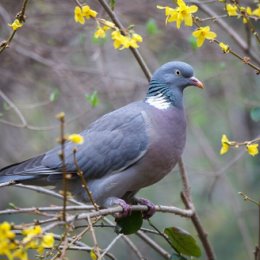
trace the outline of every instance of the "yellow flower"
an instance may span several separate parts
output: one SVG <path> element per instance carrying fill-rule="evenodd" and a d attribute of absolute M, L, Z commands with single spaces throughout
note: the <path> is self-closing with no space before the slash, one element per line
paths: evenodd
<path fill-rule="evenodd" d="M 48 234 L 44 235 L 40 244 L 37 249 L 37 251 L 41 254 L 43 254 L 45 248 L 52 248 L 54 244 L 54 237 L 52 233 L 46 233 Z"/>
<path fill-rule="evenodd" d="M 100 19 L 100 23 L 105 25 L 102 28 L 99 24 L 96 31 L 94 35 L 95 38 L 105 38 L 106 36 L 106 31 L 110 30 L 111 29 L 115 28 L 115 27 L 114 23 L 103 19 Z"/>
<path fill-rule="evenodd" d="M 76 144 L 83 144 L 84 142 L 84 137 L 82 135 L 76 134 L 72 134 L 68 136 L 68 140 Z"/>
<path fill-rule="evenodd" d="M 129 41 L 129 46 L 134 48 L 138 48 L 139 47 L 138 42 L 142 42 L 143 41 L 142 36 L 136 33 L 133 33 L 130 38 Z"/>
<path fill-rule="evenodd" d="M 80 6 L 76 6 L 74 9 L 74 18 L 75 22 L 77 22 L 83 24 L 85 23 L 85 18 L 88 19 L 92 17 L 93 18 L 95 18 L 97 16 L 97 12 L 93 10 L 87 5 L 81 7 Z"/>
<path fill-rule="evenodd" d="M 44 248 L 51 247 L 53 246 L 54 242 L 53 234 L 48 234 L 42 235 L 42 229 L 40 225 L 35 226 L 27 228 L 22 231 L 22 235 L 24 235 L 23 241 L 14 240 L 16 234 L 11 231 L 11 225 L 7 222 L 3 222 L 0 226 L 0 256 L 7 257 L 4 259 L 15 260 L 28 260 L 28 249 L 36 249 L 39 253 L 43 253 Z"/>
<path fill-rule="evenodd" d="M 217 36 L 215 32 L 210 31 L 210 27 L 208 26 L 204 26 L 206 27 L 200 27 L 195 31 L 191 34 L 196 38 L 197 42 L 197 46 L 200 47 L 202 46 L 205 40 L 205 39 L 212 40 Z"/>
<path fill-rule="evenodd" d="M 6 256 L 7 259 L 12 259 L 12 250 L 16 248 L 17 248 L 17 246 L 14 240 L 15 236 L 15 233 L 11 231 L 11 224 L 6 221 L 0 224 L 0 255 L 2 256 Z"/>
<path fill-rule="evenodd" d="M 10 241 L 6 239 L 4 240 L 0 240 L 0 256 L 4 255 L 7 256 L 8 259 L 12 258 L 11 257 L 10 242 Z"/>
<path fill-rule="evenodd" d="M 258 8 L 254 9 L 256 10 L 253 10 L 252 14 L 256 16 L 260 17 L 260 5 L 258 5 Z"/>
<path fill-rule="evenodd" d="M 33 248 L 31 249 L 37 248 L 38 244 L 36 240 L 34 240 L 34 238 L 42 234 L 42 229 L 40 225 L 35 225 L 37 226 L 31 227 L 22 231 L 22 234 L 25 235 L 25 236 L 22 241 L 24 243 L 26 248 Z"/>
<path fill-rule="evenodd" d="M 132 36 L 132 39 L 137 42 L 142 42 L 143 41 L 142 36 L 136 33 L 135 32 Z"/>
<path fill-rule="evenodd" d="M 177 14 L 178 14 L 176 9 L 174 9 L 168 6 L 165 7 L 157 5 L 157 8 L 160 9 L 165 9 L 165 13 L 166 19 L 165 23 L 167 24 L 167 22 L 175 22 L 177 19 Z"/>
<path fill-rule="evenodd" d="M 241 6 L 240 11 L 245 13 L 245 14 L 250 16 L 251 14 L 252 16 L 252 11 L 250 7 L 242 7 Z"/>
<path fill-rule="evenodd" d="M 97 260 L 98 257 L 97 256 L 94 249 L 91 249 L 90 254 L 91 259 L 93 260 Z"/>
<path fill-rule="evenodd" d="M 105 38 L 106 36 L 106 34 L 105 30 L 101 27 L 99 27 L 96 31 L 94 35 L 95 38 Z"/>
<path fill-rule="evenodd" d="M 130 38 L 128 38 L 128 40 L 126 42 L 125 46 L 123 46 L 123 48 L 127 48 L 131 47 L 134 48 L 138 48 L 139 46 L 136 41 Z"/>
<path fill-rule="evenodd" d="M 0 225 L 0 239 L 4 239 L 8 238 L 9 239 L 13 239 L 15 237 L 15 233 L 11 231 L 11 225 L 6 221 L 4 222 Z"/>
<path fill-rule="evenodd" d="M 120 31 L 118 30 L 116 30 L 111 33 L 111 37 L 114 42 L 114 48 L 116 49 L 120 49 L 120 50 L 131 47 L 133 48 L 137 48 L 139 47 L 138 42 L 142 42 L 143 41 L 142 36 L 136 33 L 130 34 L 127 36 L 122 35 Z"/>
<path fill-rule="evenodd" d="M 81 7 L 77 6 L 74 8 L 74 18 L 75 22 L 77 22 L 83 24 L 85 23 L 85 19 L 84 19 Z"/>
<path fill-rule="evenodd" d="M 23 24 L 17 19 L 16 18 L 12 24 L 7 24 L 15 31 L 23 26 Z"/>
<path fill-rule="evenodd" d="M 128 45 L 128 41 L 126 36 L 122 35 L 119 30 L 116 30 L 111 33 L 111 37 L 114 42 L 113 44 L 115 49 L 118 49 L 122 46 L 120 45 L 126 46 Z"/>
<path fill-rule="evenodd" d="M 226 10 L 229 16 L 237 16 L 238 15 L 237 10 L 237 6 L 232 4 L 227 4 L 226 6 Z"/>
<path fill-rule="evenodd" d="M 22 248 L 17 249 L 12 255 L 12 258 L 9 260 L 13 259 L 26 260 L 28 260 L 28 256 L 27 251 Z"/>
<path fill-rule="evenodd" d="M 198 11 L 198 7 L 194 5 L 188 6 L 186 4 L 183 0 L 177 0 L 177 3 L 178 7 L 176 8 L 175 9 L 168 6 L 165 6 L 165 7 L 157 5 L 157 8 L 160 9 L 165 9 L 166 23 L 169 22 L 176 22 L 176 27 L 179 29 L 181 25 L 181 24 L 184 20 L 185 25 L 187 26 L 191 26 L 193 25 L 192 14 Z"/>
<path fill-rule="evenodd" d="M 40 235 L 42 233 L 42 229 L 40 225 L 36 225 L 32 227 L 29 227 L 29 228 L 22 231 L 22 234 L 28 236 L 33 236 Z"/>
<path fill-rule="evenodd" d="M 188 6 L 187 6 L 183 0 L 177 0 L 177 4 L 178 6 L 177 11 L 178 15 L 177 16 L 176 27 L 179 29 L 183 20 L 186 26 L 191 26 L 193 25 L 192 14 L 193 13 L 197 12 L 198 8 L 198 7 L 194 5 Z"/>
<path fill-rule="evenodd" d="M 250 17 L 247 17 L 252 15 L 252 11 L 250 7 L 240 7 L 240 10 L 243 15 L 243 23 L 247 23 L 249 18 Z"/>
<path fill-rule="evenodd" d="M 224 53 L 228 53 L 230 49 L 228 45 L 227 45 L 222 42 L 220 42 L 219 45 L 221 49 Z"/>
<path fill-rule="evenodd" d="M 93 18 L 95 18 L 97 16 L 97 12 L 91 9 L 88 5 L 84 5 L 82 8 L 82 13 L 85 18 L 86 16 L 86 19 L 88 19 L 92 17 Z"/>
<path fill-rule="evenodd" d="M 54 237 L 52 233 L 48 233 L 44 235 L 42 241 L 41 246 L 45 247 L 43 248 L 52 247 L 54 243 Z"/>
<path fill-rule="evenodd" d="M 223 134 L 221 140 L 222 148 L 221 146 L 220 154 L 222 155 L 228 152 L 228 151 L 230 147 L 230 142 L 228 138 L 225 134 Z"/>
<path fill-rule="evenodd" d="M 246 145 L 247 151 L 248 153 L 253 156 L 257 155 L 259 153 L 258 146 L 260 145 L 256 144 L 248 144 Z"/>

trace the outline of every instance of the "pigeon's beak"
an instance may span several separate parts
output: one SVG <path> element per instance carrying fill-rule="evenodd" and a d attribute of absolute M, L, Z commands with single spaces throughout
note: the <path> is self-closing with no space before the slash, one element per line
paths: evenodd
<path fill-rule="evenodd" d="M 197 78 L 193 76 L 193 77 L 190 78 L 191 85 L 195 86 L 199 88 L 203 89 L 204 87 L 203 83 L 197 79 Z"/>

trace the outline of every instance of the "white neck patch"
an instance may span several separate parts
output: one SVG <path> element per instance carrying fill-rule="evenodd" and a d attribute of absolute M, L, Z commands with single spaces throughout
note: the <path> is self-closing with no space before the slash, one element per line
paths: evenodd
<path fill-rule="evenodd" d="M 168 101 L 166 99 L 162 94 L 159 94 L 155 96 L 151 96 L 146 99 L 145 102 L 157 108 L 158 109 L 162 110 L 167 109 L 171 106 L 171 103 Z"/>

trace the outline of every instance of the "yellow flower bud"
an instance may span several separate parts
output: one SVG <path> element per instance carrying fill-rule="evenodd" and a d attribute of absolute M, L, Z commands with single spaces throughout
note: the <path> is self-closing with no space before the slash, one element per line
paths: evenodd
<path fill-rule="evenodd" d="M 260 145 L 256 144 L 248 144 L 247 146 L 246 144 L 247 152 L 252 156 L 254 156 L 258 154 L 259 153 L 258 146 Z"/>
<path fill-rule="evenodd" d="M 15 31 L 23 26 L 23 24 L 17 19 L 16 18 L 12 24 L 7 24 Z"/>
<path fill-rule="evenodd" d="M 84 142 L 84 137 L 78 134 L 72 134 L 68 136 L 68 140 L 76 144 L 83 144 Z"/>

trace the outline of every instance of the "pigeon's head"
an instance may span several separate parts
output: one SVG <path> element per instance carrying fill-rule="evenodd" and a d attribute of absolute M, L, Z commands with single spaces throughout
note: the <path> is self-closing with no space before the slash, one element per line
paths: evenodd
<path fill-rule="evenodd" d="M 152 77 L 152 81 L 157 82 L 157 83 L 166 85 L 172 88 L 178 88 L 182 90 L 186 87 L 189 86 L 195 86 L 199 88 L 203 88 L 203 83 L 196 78 L 193 74 L 194 74 L 193 69 L 189 64 L 183 62 L 177 61 L 173 61 L 167 63 L 163 65 L 158 69 L 155 72 Z"/>
<path fill-rule="evenodd" d="M 203 88 L 203 83 L 196 78 L 193 74 L 193 68 L 188 64 L 183 62 L 177 61 L 173 61 L 165 64 L 155 71 L 152 77 L 148 91 L 145 101 L 150 104 L 160 109 L 166 109 L 171 106 L 182 107 L 183 100 L 182 102 L 183 91 L 186 86 L 194 86 L 199 88 Z"/>

